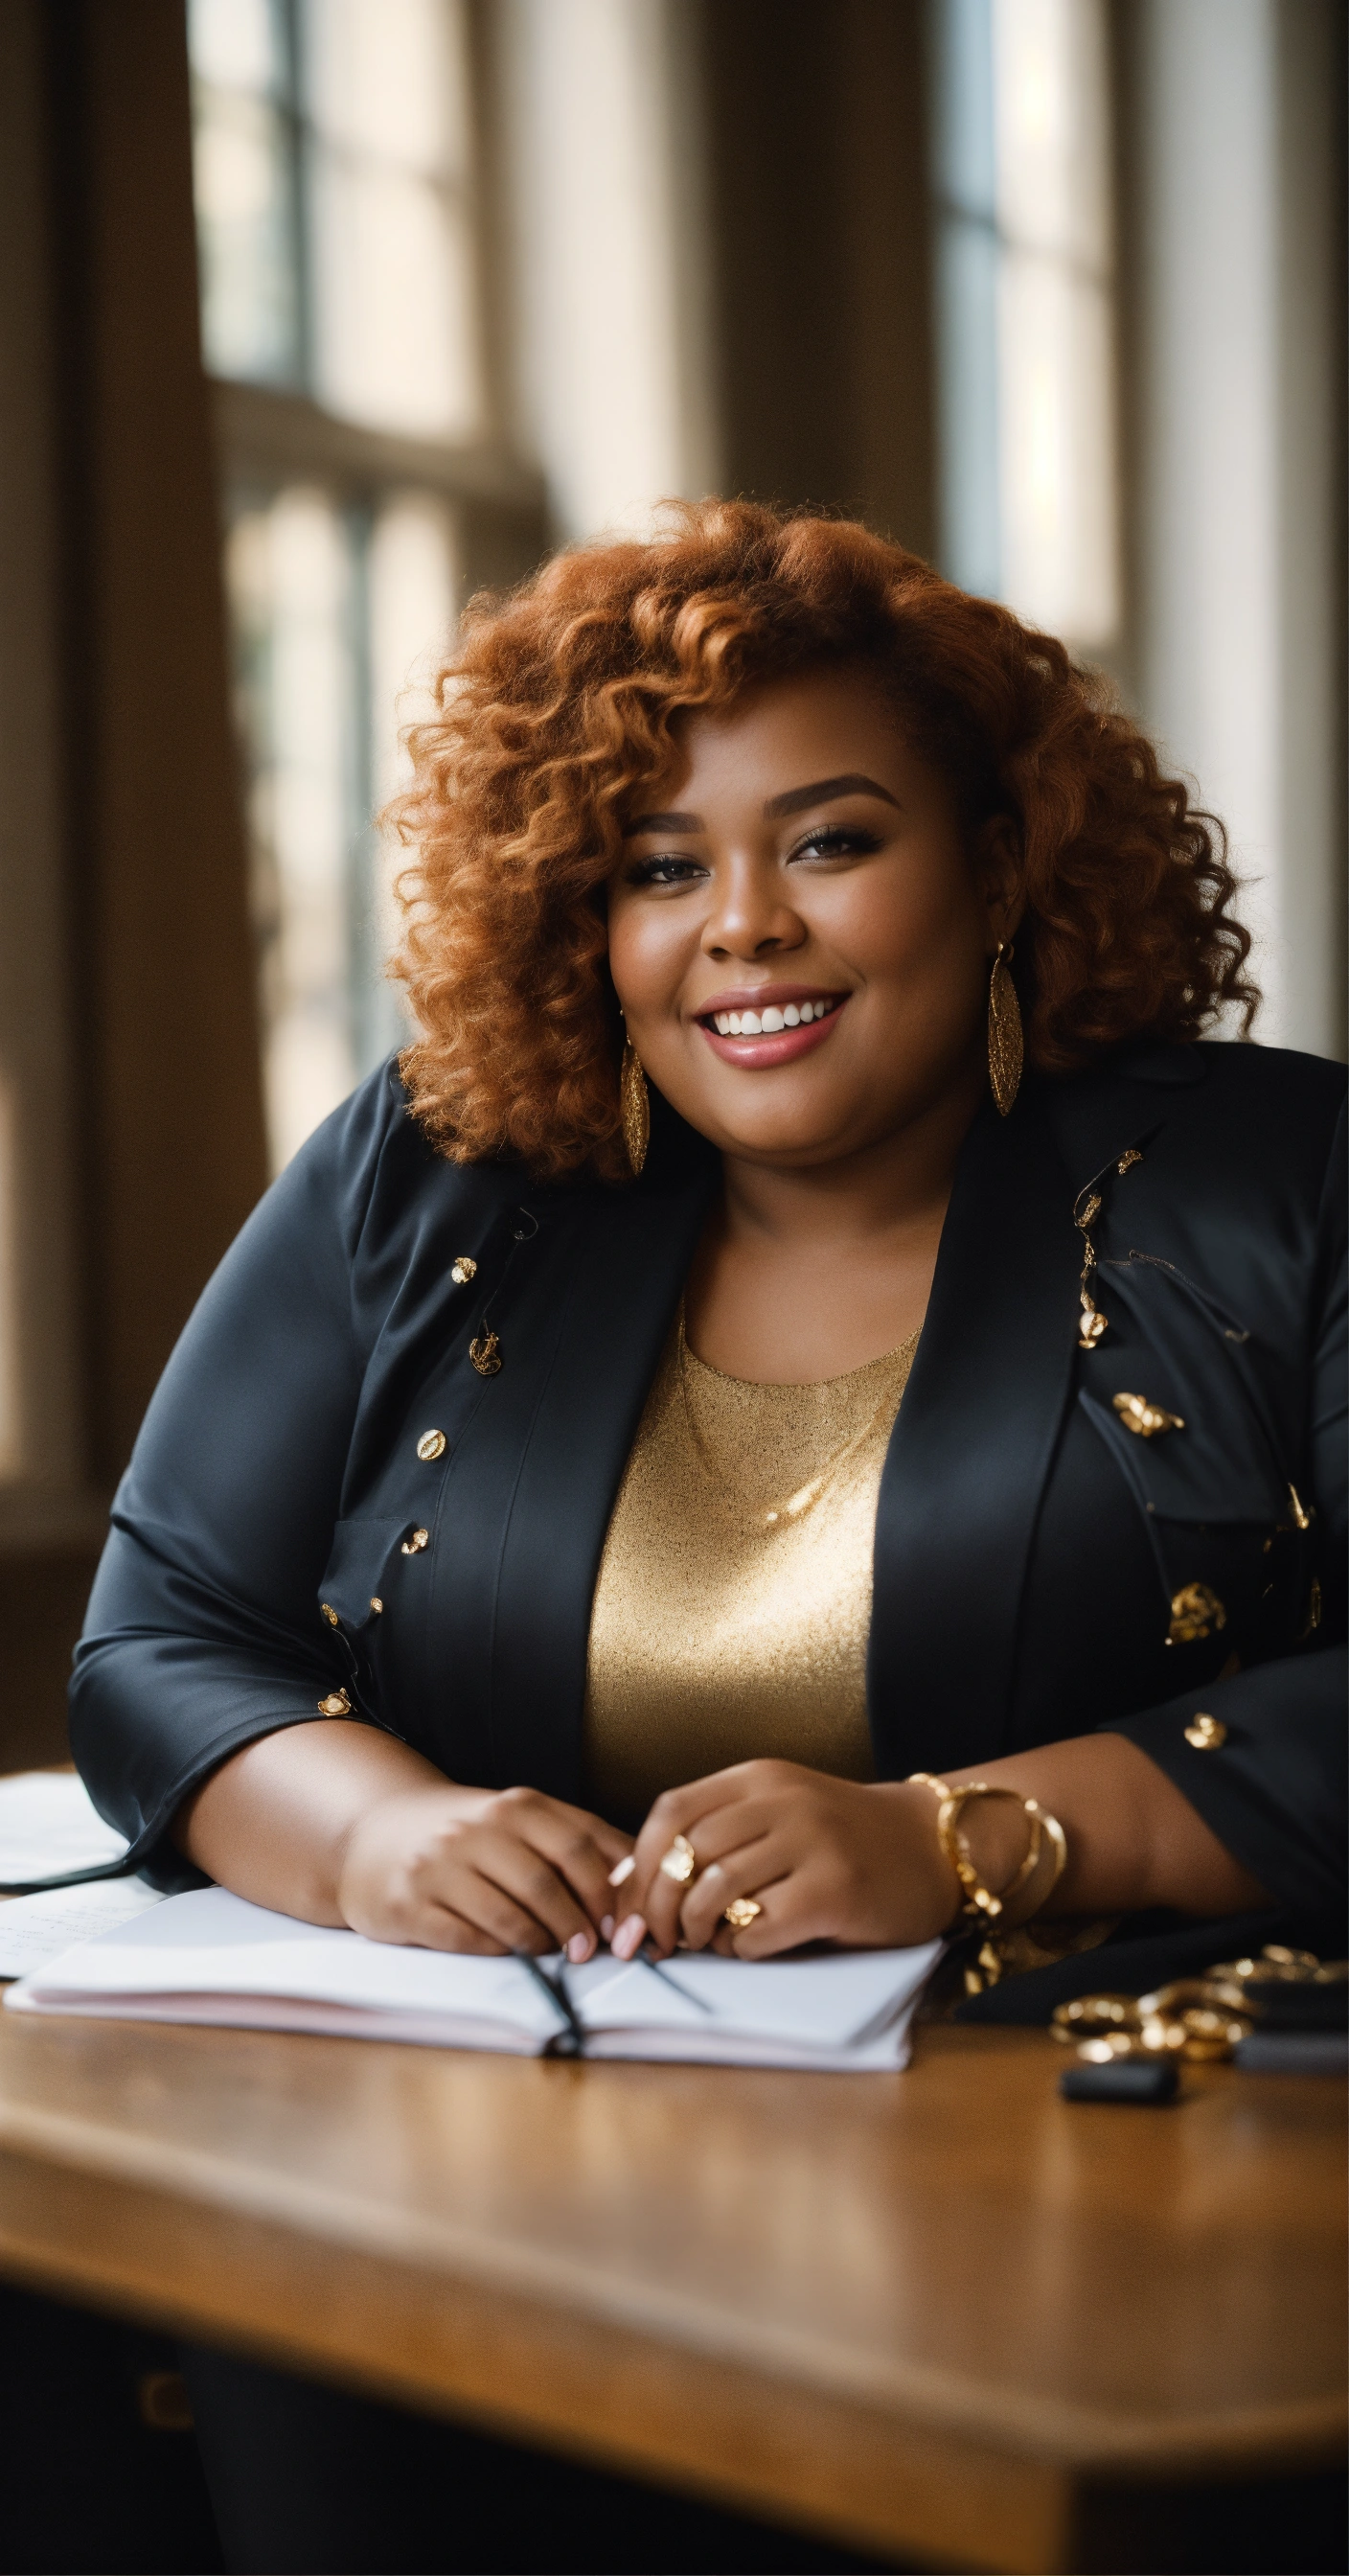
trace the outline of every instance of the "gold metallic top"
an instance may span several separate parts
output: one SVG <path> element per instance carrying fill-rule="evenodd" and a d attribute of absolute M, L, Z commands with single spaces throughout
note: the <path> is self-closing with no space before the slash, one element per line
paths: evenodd
<path fill-rule="evenodd" d="M 804 1385 L 759 1384 L 729 1378 L 696 1358 L 686 1347 L 681 1309 L 645 1406 L 608 1530 L 592 1612 L 585 1719 L 585 1753 L 590 1803 L 613 1820 L 635 1826 L 660 1791 L 741 1760 L 773 1754 L 856 1780 L 873 1777 L 865 1685 L 876 1506 L 885 1453 L 919 1337 L 841 1377 Z"/>

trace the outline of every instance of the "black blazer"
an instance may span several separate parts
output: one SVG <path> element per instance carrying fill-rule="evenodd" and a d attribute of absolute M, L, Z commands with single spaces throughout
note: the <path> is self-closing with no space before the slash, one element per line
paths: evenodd
<path fill-rule="evenodd" d="M 1062 1993 L 1180 1971 L 1274 1934 L 1340 1950 L 1344 1844 L 1345 1232 L 1343 1071 L 1323 1061 L 1239 1044 L 1151 1048 L 1069 1081 L 1028 1080 L 1010 1118 L 981 1113 L 962 1151 L 925 1325 L 880 1485 L 868 1696 L 878 1776 L 962 1766 L 1098 1727 L 1126 1734 L 1156 1761 L 1270 1892 L 1274 1913 L 1216 1929 L 1169 1916 L 1125 1923 L 1107 1975 L 1100 1954 L 1012 1982 L 978 2009 L 1032 2018 Z M 718 1172 L 714 1154 L 659 1102 L 647 1169 L 631 1190 L 536 1185 L 517 1169 L 453 1166 L 428 1147 L 388 1066 L 325 1122 L 262 1201 L 206 1290 L 158 1387 L 117 1499 L 72 1684 L 72 1747 L 95 1801 L 169 1884 L 185 1880 L 164 1832 L 183 1795 L 231 1750 L 277 1727 L 306 1722 L 335 1691 L 461 1780 L 582 1798 L 581 1729 L 591 1599 L 612 1502 Z M 1078 1347 L 1079 1207 L 1097 1192 L 1095 1296 L 1110 1328 L 1093 1351 Z M 1136 1437 L 1111 1405 L 1125 1391 L 1181 1417 L 1183 1428 Z M 1201 1710 L 1227 1730 L 1222 1744 L 1196 1749 L 1184 1730 Z M 469 1343 L 498 1335 L 500 1372 L 478 1375 Z M 1221 1606 L 1187 1619 L 1176 1597 L 1197 1584 Z"/>

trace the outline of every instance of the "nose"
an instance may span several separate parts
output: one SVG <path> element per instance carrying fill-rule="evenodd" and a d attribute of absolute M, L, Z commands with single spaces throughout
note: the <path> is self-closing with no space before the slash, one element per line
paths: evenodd
<path fill-rule="evenodd" d="M 713 901 L 703 927 L 702 952 L 712 959 L 757 960 L 799 947 L 807 936 L 806 926 L 787 899 L 777 866 L 763 867 L 747 856 L 715 870 Z"/>

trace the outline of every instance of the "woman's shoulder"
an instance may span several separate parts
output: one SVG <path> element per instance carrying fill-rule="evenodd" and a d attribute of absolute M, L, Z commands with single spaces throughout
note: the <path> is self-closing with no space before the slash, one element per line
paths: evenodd
<path fill-rule="evenodd" d="M 460 1163 L 438 1146 L 412 1114 L 396 1055 L 375 1068 L 316 1128 L 275 1181 L 269 1194 L 279 1217 L 293 1225 L 310 1208 L 340 1235 L 348 1256 L 355 1257 L 363 1245 L 375 1250 L 389 1233 L 418 1223 L 432 1207 L 443 1215 L 488 1213 L 518 1201 L 527 1183 L 519 1170 L 502 1164 Z"/>
<path fill-rule="evenodd" d="M 1257 1188 L 1264 1177 L 1283 1189 L 1320 1194 L 1344 1112 L 1347 1076 L 1345 1065 L 1306 1053 L 1245 1042 L 1207 1041 L 1139 1046 L 1077 1076 L 1046 1085 L 1051 1119 L 1074 1162 L 1090 1156 L 1096 1135 L 1166 1129 L 1176 1170 L 1189 1162 L 1211 1174 L 1226 1166 Z"/>
<path fill-rule="evenodd" d="M 1265 1046 L 1257 1042 L 1229 1042 L 1209 1040 L 1168 1052 L 1196 1057 L 1215 1102 L 1232 1111 L 1248 1106 L 1254 1114 L 1295 1115 L 1320 1121 L 1332 1134 L 1344 1100 L 1349 1076 L 1343 1063 L 1298 1050 Z"/>

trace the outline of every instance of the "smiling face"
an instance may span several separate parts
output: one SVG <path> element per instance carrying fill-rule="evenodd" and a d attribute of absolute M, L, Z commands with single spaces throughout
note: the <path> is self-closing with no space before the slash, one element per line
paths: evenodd
<path fill-rule="evenodd" d="M 1017 918 L 1013 864 L 1007 827 L 989 826 L 969 851 L 945 780 L 910 748 L 878 689 L 856 668 L 808 673 L 765 685 L 724 717 L 693 716 L 682 733 L 676 765 L 632 818 L 609 896 L 610 965 L 632 1044 L 659 1089 L 695 1128 L 733 1157 L 785 1166 L 827 1163 L 883 1143 L 926 1114 L 966 1100 L 971 1115 L 987 1082 L 985 1030 L 989 961 Z"/>

